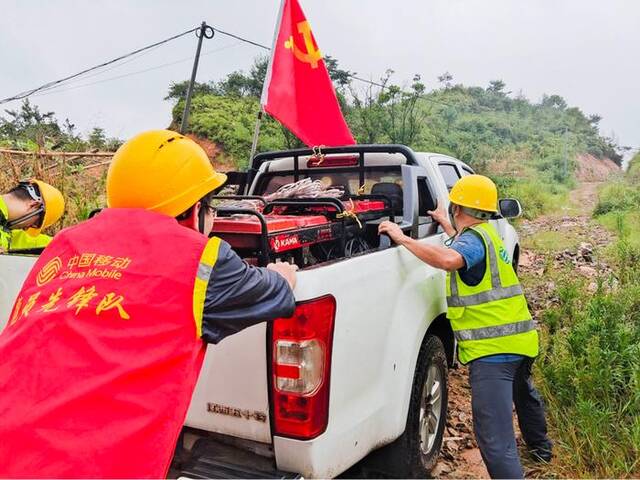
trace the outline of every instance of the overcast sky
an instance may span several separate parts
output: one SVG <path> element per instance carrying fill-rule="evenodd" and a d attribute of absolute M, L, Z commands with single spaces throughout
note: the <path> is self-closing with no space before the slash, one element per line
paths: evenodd
<path fill-rule="evenodd" d="M 586 113 L 602 115 L 601 130 L 606 135 L 615 134 L 622 144 L 640 147 L 640 0 L 300 0 L 322 51 L 337 58 L 341 66 L 367 78 L 378 79 L 388 67 L 396 71 L 395 81 L 407 83 L 415 72 L 421 74 L 429 89 L 437 87 L 436 76 L 448 70 L 460 84 L 486 86 L 491 79 L 503 79 L 514 94 L 520 91 L 537 102 L 544 93 L 559 94 Z M 0 18 L 0 99 L 89 67 L 188 29 L 205 20 L 213 26 L 271 45 L 279 0 L 108 0 L 2 0 Z M 95 126 L 103 126 L 109 135 L 125 138 L 143 129 L 167 127 L 170 120 L 170 103 L 163 100 L 170 82 L 188 79 L 197 40 L 190 34 L 105 73 L 77 81 L 56 92 L 31 98 L 44 110 L 54 110 L 60 120 L 68 117 L 83 133 Z M 248 69 L 261 50 L 220 35 L 204 43 L 198 81 L 217 79 L 236 69 Z M 2 107 L 17 107 L 17 101 Z"/>

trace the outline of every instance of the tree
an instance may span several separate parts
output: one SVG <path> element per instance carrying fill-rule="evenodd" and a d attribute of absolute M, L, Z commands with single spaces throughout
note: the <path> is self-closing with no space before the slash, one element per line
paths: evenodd
<path fill-rule="evenodd" d="M 29 99 L 25 99 L 21 105 L 20 110 L 4 110 L 9 118 L 0 120 L 0 135 L 15 138 L 20 136 L 27 137 L 33 141 L 46 138 L 57 139 L 62 133 L 60 128 L 56 121 L 54 112 L 41 112 L 38 106 L 30 103 Z"/>
<path fill-rule="evenodd" d="M 99 127 L 94 127 L 90 133 L 88 138 L 89 146 L 94 149 L 98 149 L 99 150 L 104 149 L 107 140 L 104 129 Z"/>
<path fill-rule="evenodd" d="M 446 124 L 446 131 L 449 132 L 451 131 L 451 128 L 458 116 L 458 113 L 455 107 L 449 106 L 442 111 L 442 114 Z"/>
<path fill-rule="evenodd" d="M 215 93 L 224 96 L 249 97 L 260 98 L 268 66 L 269 58 L 265 56 L 261 56 L 254 60 L 254 62 L 248 74 L 246 74 L 242 71 L 236 71 L 231 73 L 223 80 L 215 84 Z"/>
<path fill-rule="evenodd" d="M 171 82 L 167 96 L 164 97 L 164 100 L 172 100 L 176 102 L 186 98 L 188 88 L 190 81 L 182 81 L 180 82 Z M 214 87 L 208 83 L 203 83 L 195 82 L 193 95 L 199 95 L 214 93 Z"/>
<path fill-rule="evenodd" d="M 352 87 L 351 92 L 353 103 L 350 118 L 354 133 L 359 140 L 368 143 L 379 143 L 383 141 L 411 145 L 415 140 L 422 129 L 425 116 L 424 111 L 418 108 L 418 101 L 423 95 L 425 91 L 420 75 L 414 75 L 412 84 L 408 87 L 401 87 L 397 85 L 390 84 L 390 79 L 393 74 L 393 70 L 387 70 L 380 80 L 381 87 L 370 86 L 362 93 Z"/>
<path fill-rule="evenodd" d="M 357 73 L 345 70 L 339 68 L 337 59 L 327 55 L 323 58 L 330 77 L 333 83 L 335 88 L 339 91 L 349 86 L 352 80 L 352 76 Z"/>
<path fill-rule="evenodd" d="M 561 96 L 557 95 L 553 95 L 549 96 L 545 94 L 542 99 L 541 104 L 544 107 L 556 108 L 560 110 L 563 110 L 567 108 L 567 102 Z"/>
<path fill-rule="evenodd" d="M 593 114 L 588 117 L 588 121 L 591 125 L 596 126 L 598 126 L 599 123 L 602 119 L 601 115 Z"/>
<path fill-rule="evenodd" d="M 240 70 L 231 73 L 223 80 L 215 84 L 213 93 L 226 96 L 247 97 L 251 97 L 260 98 L 261 96 L 270 57 L 262 56 L 255 59 L 253 64 L 248 74 Z M 353 73 L 339 68 L 337 60 L 329 56 L 325 56 L 324 61 L 330 77 L 333 82 L 338 94 L 343 93 L 344 88 L 350 84 Z"/>
<path fill-rule="evenodd" d="M 437 77 L 439 83 L 446 89 L 450 89 L 452 86 L 453 77 L 448 71 Z"/>
<path fill-rule="evenodd" d="M 505 93 L 503 91 L 506 85 L 504 81 L 500 80 L 492 80 L 489 84 L 487 91 L 496 94 L 501 94 Z"/>
<path fill-rule="evenodd" d="M 354 86 L 350 85 L 350 92 L 352 100 L 352 107 L 349 112 L 347 119 L 351 127 L 352 132 L 359 142 L 371 144 L 376 143 L 381 143 L 384 130 L 385 116 L 385 109 L 380 97 L 382 92 L 386 89 L 393 70 L 388 69 L 385 74 L 378 82 L 383 86 L 379 88 L 370 84 L 362 91 L 357 90 Z"/>
<path fill-rule="evenodd" d="M 0 117 L 0 142 L 7 144 L 14 148 L 24 150 L 40 150 L 83 151 L 89 147 L 114 151 L 123 142 L 115 137 L 107 139 L 104 129 L 96 127 L 91 131 L 86 142 L 77 132 L 76 127 L 67 117 L 61 126 L 56 119 L 54 112 L 41 112 L 38 106 L 31 104 L 27 98 L 21 105 L 20 109 L 12 110 L 6 110 L 7 118 Z"/>

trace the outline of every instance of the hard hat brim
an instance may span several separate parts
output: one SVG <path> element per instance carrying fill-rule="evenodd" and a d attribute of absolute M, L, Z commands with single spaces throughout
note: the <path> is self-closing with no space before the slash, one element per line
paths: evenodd
<path fill-rule="evenodd" d="M 225 183 L 227 179 L 227 174 L 216 172 L 206 180 L 195 185 L 190 189 L 164 201 L 149 208 L 150 211 L 167 214 L 171 216 L 176 217 L 185 211 L 184 207 L 173 205 L 181 205 L 185 203 L 185 199 L 189 199 L 187 208 L 197 203 L 203 197 L 216 189 Z"/>
<path fill-rule="evenodd" d="M 470 202 L 459 201 L 455 200 L 449 193 L 449 199 L 452 204 L 458 205 L 462 207 L 471 208 L 477 210 L 485 211 L 488 212 L 497 213 L 498 211 L 497 207 L 495 208 L 480 208 L 476 205 L 475 205 Z"/>
<path fill-rule="evenodd" d="M 32 179 L 31 182 L 37 184 L 44 207 L 44 215 L 40 227 L 32 227 L 25 230 L 27 234 L 33 237 L 37 237 L 41 233 L 42 229 L 46 228 L 59 220 L 64 212 L 64 200 L 61 193 L 54 187 L 42 181 L 36 179 Z M 56 196 L 58 199 L 57 203 L 55 200 Z M 57 206 L 53 204 L 59 204 Z"/>

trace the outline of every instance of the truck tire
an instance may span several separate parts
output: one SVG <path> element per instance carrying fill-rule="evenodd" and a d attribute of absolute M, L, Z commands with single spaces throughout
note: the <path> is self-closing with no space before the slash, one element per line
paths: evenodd
<path fill-rule="evenodd" d="M 430 472 L 436 465 L 442 443 L 446 423 L 448 394 L 448 370 L 444 346 L 440 338 L 434 335 L 425 335 L 417 361 L 405 431 L 399 438 L 389 445 L 374 453 L 374 461 L 371 466 L 395 478 L 427 478 Z"/>
<path fill-rule="evenodd" d="M 516 274 L 518 273 L 519 262 L 520 250 L 518 245 L 517 244 L 513 251 L 512 260 L 512 265 Z"/>

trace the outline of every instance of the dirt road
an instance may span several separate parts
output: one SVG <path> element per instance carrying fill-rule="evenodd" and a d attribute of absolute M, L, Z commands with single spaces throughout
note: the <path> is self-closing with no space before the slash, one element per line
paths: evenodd
<path fill-rule="evenodd" d="M 543 216 L 533 221 L 523 221 L 518 227 L 522 248 L 519 272 L 534 318 L 539 319 L 540 313 L 555 301 L 555 284 L 545 277 L 549 265 L 559 268 L 567 268 L 588 279 L 594 279 L 598 273 L 609 268 L 597 260 L 597 250 L 611 242 L 611 234 L 592 220 L 591 215 L 597 200 L 597 190 L 600 183 L 582 183 L 570 196 L 570 204 L 565 206 L 556 214 Z M 434 478 L 487 478 L 488 476 L 473 436 L 469 386 L 467 368 L 461 367 L 450 372 L 449 401 L 449 414 L 440 461 L 433 472 Z M 553 464 L 544 466 L 536 465 L 528 459 L 520 434 L 514 421 L 526 477 L 553 477 Z"/>

